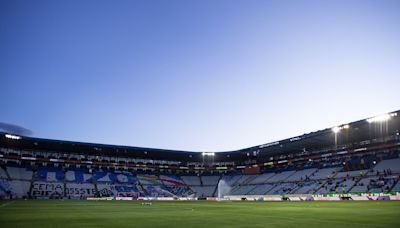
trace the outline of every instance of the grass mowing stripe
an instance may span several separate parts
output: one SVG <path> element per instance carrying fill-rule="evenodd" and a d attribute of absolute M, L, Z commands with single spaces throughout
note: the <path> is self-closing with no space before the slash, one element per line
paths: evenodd
<path fill-rule="evenodd" d="M 70 227 L 189 227 L 193 228 L 200 227 L 324 227 L 349 227 L 353 228 L 360 227 L 374 227 L 379 228 L 400 227 L 400 202 L 396 201 L 379 202 L 375 201 L 359 202 L 237 202 L 184 201 L 154 202 L 152 206 L 142 206 L 140 201 L 113 201 L 101 202 L 79 201 L 53 201 L 17 201 L 10 207 L 0 212 L 0 223 L 2 228 L 13 227 L 55 227 L 59 228 Z"/>

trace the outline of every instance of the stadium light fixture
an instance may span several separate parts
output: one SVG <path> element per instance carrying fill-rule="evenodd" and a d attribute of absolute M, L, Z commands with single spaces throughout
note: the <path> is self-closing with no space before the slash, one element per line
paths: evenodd
<path fill-rule="evenodd" d="M 397 116 L 397 113 L 388 113 L 386 114 L 385 114 L 377 116 L 367 119 L 367 122 L 371 123 L 378 122 L 384 122 L 395 116 Z"/>
<path fill-rule="evenodd" d="M 343 127 L 341 127 L 335 126 L 337 127 L 333 127 L 332 130 L 335 134 L 339 132 L 342 128 Z"/>
<path fill-rule="evenodd" d="M 202 152 L 202 156 L 215 156 L 215 153 L 213 152 Z"/>
<path fill-rule="evenodd" d="M 17 140 L 21 139 L 21 137 L 16 135 L 9 134 L 5 134 L 5 137 L 9 139 Z"/>

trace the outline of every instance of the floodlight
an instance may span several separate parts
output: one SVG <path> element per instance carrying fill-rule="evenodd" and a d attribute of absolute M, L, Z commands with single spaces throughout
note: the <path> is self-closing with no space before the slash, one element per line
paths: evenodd
<path fill-rule="evenodd" d="M 202 156 L 213 156 L 216 154 L 213 152 L 202 152 Z"/>
<path fill-rule="evenodd" d="M 343 124 L 343 129 L 349 129 L 350 127 L 350 125 L 348 124 L 344 125 Z"/>
<path fill-rule="evenodd" d="M 392 117 L 397 116 L 397 113 L 387 113 L 389 114 L 385 114 L 377 116 L 367 119 L 367 122 L 371 123 L 376 122 L 383 122 L 388 120 Z"/>
<path fill-rule="evenodd" d="M 21 137 L 16 135 L 9 134 L 5 134 L 5 137 L 9 139 L 12 139 L 17 140 L 21 139 Z"/>
<path fill-rule="evenodd" d="M 338 133 L 341 129 L 341 127 L 335 126 L 337 127 L 333 127 L 332 130 L 334 133 Z"/>

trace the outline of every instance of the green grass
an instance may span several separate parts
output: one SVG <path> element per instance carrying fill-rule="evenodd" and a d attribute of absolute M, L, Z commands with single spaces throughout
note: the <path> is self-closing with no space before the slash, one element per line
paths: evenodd
<path fill-rule="evenodd" d="M 140 201 L 104 201 L 100 202 L 88 201 L 14 201 L 10 202 L 0 201 L 0 228 L 13 227 L 50 227 L 54 228 L 73 227 L 186 227 L 190 228 L 199 227 L 213 228 L 220 227 L 316 227 L 324 228 L 329 227 L 400 227 L 400 201 L 334 202 L 216 202 L 198 201 L 186 202 L 182 201 L 162 202 L 153 202 L 153 206 L 142 206 Z"/>

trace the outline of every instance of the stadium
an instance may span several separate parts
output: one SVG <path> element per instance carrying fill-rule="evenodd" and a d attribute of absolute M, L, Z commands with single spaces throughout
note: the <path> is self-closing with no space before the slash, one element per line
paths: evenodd
<path fill-rule="evenodd" d="M 400 0 L 155 0 L 58 0 L 0 0 L 0 228 L 73 228 L 124 227 L 201 228 L 237 227 L 306 228 L 400 228 L 400 112 L 399 107 L 400 63 Z"/>
<path fill-rule="evenodd" d="M 185 227 L 189 225 L 199 227 L 209 225 L 248 227 L 250 219 L 255 227 L 267 223 L 285 227 L 302 227 L 317 225 L 335 219 L 324 226 L 330 227 L 355 225 L 359 227 L 395 227 L 399 225 L 398 217 L 400 194 L 400 110 L 390 113 L 282 140 L 235 151 L 221 152 L 192 152 L 65 141 L 26 137 L 2 132 L 1 141 L 0 196 L 2 200 L 0 219 L 3 227 L 37 227 L 55 225 L 62 227 L 83 226 L 127 226 L 133 218 L 137 226 Z M 310 222 L 309 216 L 319 215 Z"/>

